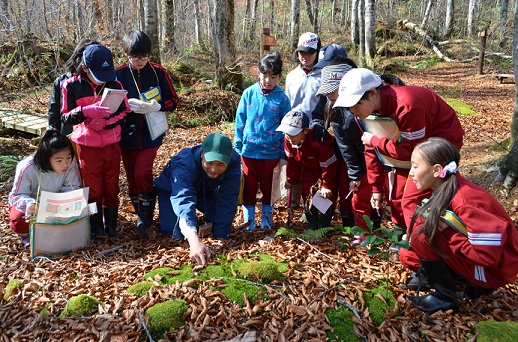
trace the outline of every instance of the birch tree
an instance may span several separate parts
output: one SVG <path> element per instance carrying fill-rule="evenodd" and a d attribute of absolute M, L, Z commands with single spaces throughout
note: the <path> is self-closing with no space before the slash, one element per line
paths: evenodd
<path fill-rule="evenodd" d="M 427 5 L 420 28 L 424 30 L 425 30 L 427 25 L 428 25 L 428 22 L 430 14 L 433 4 L 433 0 L 428 0 Z"/>
<path fill-rule="evenodd" d="M 201 33 L 201 21 L 199 7 L 199 0 L 193 0 L 193 3 L 195 11 L 195 32 L 196 42 L 199 47 L 203 47 L 203 43 Z"/>
<path fill-rule="evenodd" d="M 317 34 L 319 33 L 318 11 L 318 0 L 306 0 L 306 8 L 308 17 L 313 28 L 313 32 Z"/>
<path fill-rule="evenodd" d="M 375 38 L 375 0 L 365 0 L 365 54 L 368 65 L 372 68 L 372 59 L 376 53 Z"/>
<path fill-rule="evenodd" d="M 474 14 L 477 1 L 478 0 L 469 0 L 468 12 L 467 23 L 467 34 L 470 38 L 472 36 L 474 31 L 473 28 Z"/>
<path fill-rule="evenodd" d="M 175 0 L 164 0 L 162 10 L 163 15 L 162 18 L 162 28 L 163 38 L 162 38 L 165 51 L 171 52 L 175 51 L 175 16 L 174 12 L 175 6 Z"/>
<path fill-rule="evenodd" d="M 352 0 L 351 11 L 351 27 L 350 32 L 352 45 L 356 47 L 359 43 L 359 35 L 358 14 L 358 10 L 359 2 L 362 0 Z"/>
<path fill-rule="evenodd" d="M 357 13 L 358 21 L 358 36 L 359 40 L 358 53 L 358 61 L 360 65 L 360 66 L 364 66 L 365 56 L 365 20 L 364 22 L 365 16 L 365 8 L 364 4 L 365 0 L 358 0 L 358 15 Z"/>
<path fill-rule="evenodd" d="M 453 23 L 454 17 L 453 19 L 454 13 L 454 0 L 447 0 L 447 5 L 445 23 L 443 36 L 446 37 L 450 36 L 453 28 Z"/>
<path fill-rule="evenodd" d="M 499 27 L 500 35 L 500 40 L 504 39 L 506 23 L 507 23 L 508 2 L 508 0 L 503 0 L 502 3 L 500 14 L 500 23 Z"/>

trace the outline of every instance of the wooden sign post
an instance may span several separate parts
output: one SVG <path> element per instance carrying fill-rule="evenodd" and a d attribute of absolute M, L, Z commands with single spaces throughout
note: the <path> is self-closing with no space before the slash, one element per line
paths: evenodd
<path fill-rule="evenodd" d="M 260 31 L 260 58 L 265 54 L 269 52 L 270 52 L 270 47 L 273 46 L 277 45 L 277 43 L 275 37 L 271 36 L 270 35 L 270 28 L 261 28 Z M 259 71 L 257 66 L 252 66 L 250 69 L 250 74 L 254 76 L 258 76 L 259 75 Z"/>
<path fill-rule="evenodd" d="M 487 34 L 487 27 L 478 33 L 478 36 L 480 39 L 479 59 L 478 64 L 478 75 L 482 75 L 483 73 L 483 68 L 485 51 Z"/>

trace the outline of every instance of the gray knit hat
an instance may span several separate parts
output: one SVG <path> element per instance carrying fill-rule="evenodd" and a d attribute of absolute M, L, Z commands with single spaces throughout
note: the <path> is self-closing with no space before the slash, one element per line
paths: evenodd
<path fill-rule="evenodd" d="M 327 66 L 322 69 L 321 85 L 316 95 L 326 95 L 333 92 L 339 88 L 340 81 L 345 74 L 349 71 L 353 69 L 350 65 L 346 64 L 341 64 L 337 65 L 333 65 Z"/>

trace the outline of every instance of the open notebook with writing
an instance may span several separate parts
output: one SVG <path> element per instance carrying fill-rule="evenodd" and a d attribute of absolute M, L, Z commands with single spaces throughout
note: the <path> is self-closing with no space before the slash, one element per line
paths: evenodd
<path fill-rule="evenodd" d="M 378 137 L 383 137 L 392 140 L 398 140 L 401 134 L 395 120 L 389 117 L 381 117 L 370 115 L 365 120 L 358 119 L 359 122 L 364 130 Z M 388 167 L 410 169 L 411 163 L 410 161 L 404 161 L 382 154 L 376 149 L 374 149 L 379 159 L 383 165 Z"/>

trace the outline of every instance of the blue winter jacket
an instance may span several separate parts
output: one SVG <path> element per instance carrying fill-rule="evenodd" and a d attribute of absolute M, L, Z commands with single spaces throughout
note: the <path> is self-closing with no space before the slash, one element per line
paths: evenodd
<path fill-rule="evenodd" d="M 172 158 L 166 166 L 159 177 L 154 180 L 154 184 L 159 190 L 171 192 L 171 203 L 175 214 L 180 218 L 184 218 L 189 226 L 198 227 L 196 209 L 202 212 L 212 223 L 215 236 L 221 238 L 229 238 L 230 230 L 237 208 L 241 170 L 240 157 L 234 150 L 227 169 L 218 179 L 210 179 L 202 168 L 202 152 L 201 145 L 190 148 L 185 148 Z"/>
<path fill-rule="evenodd" d="M 264 94 L 258 82 L 245 90 L 242 95 L 236 113 L 236 122 L 234 144 L 236 151 L 241 155 L 248 158 L 257 159 L 275 159 L 283 157 L 284 153 L 283 148 L 284 137 L 282 132 L 277 132 L 276 130 L 280 124 L 283 117 L 291 108 L 289 99 L 281 87 L 278 86 L 268 93 Z"/>

